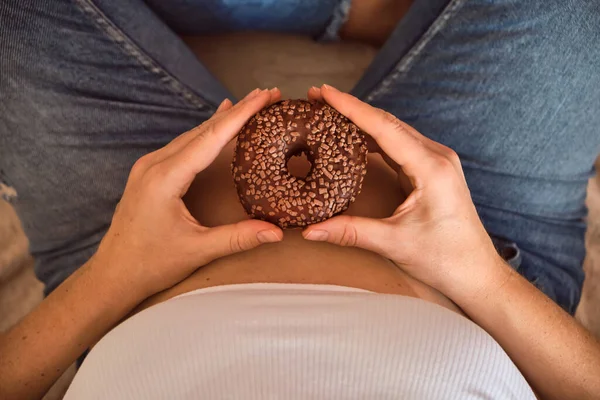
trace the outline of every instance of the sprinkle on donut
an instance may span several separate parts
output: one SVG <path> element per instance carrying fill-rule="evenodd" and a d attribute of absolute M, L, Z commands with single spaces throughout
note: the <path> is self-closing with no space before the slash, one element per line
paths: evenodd
<path fill-rule="evenodd" d="M 232 166 L 232 173 L 240 201 L 249 216 L 274 223 L 282 228 L 302 227 L 325 220 L 346 210 L 360 192 L 367 165 L 367 147 L 364 134 L 357 126 L 327 104 L 302 100 L 286 100 L 274 104 L 262 110 L 251 118 L 238 135 Z M 291 157 L 304 153 L 311 165 L 308 175 L 302 178 L 294 176 L 288 172 L 287 163 Z"/>

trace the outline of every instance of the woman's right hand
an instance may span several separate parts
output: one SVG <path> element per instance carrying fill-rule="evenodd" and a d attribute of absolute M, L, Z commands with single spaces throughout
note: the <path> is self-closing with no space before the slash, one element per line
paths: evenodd
<path fill-rule="evenodd" d="M 280 228 L 265 221 L 245 220 L 234 224 L 212 227 L 203 226 L 190 213 L 182 199 L 197 174 L 207 168 L 219 154 L 225 145 L 234 138 L 245 123 L 257 112 L 281 98 L 278 89 L 261 91 L 257 89 L 235 105 L 225 99 L 213 117 L 189 131 L 179 136 L 162 148 L 145 155 L 136 162 L 131 171 L 122 197 L 116 210 L 109 228 L 92 260 L 92 265 L 98 265 L 109 277 L 109 271 L 132 292 L 135 287 L 140 301 L 180 282 L 200 267 L 216 259 L 235 253 L 248 250 L 263 244 L 282 240 L 283 234 Z"/>
<path fill-rule="evenodd" d="M 435 288 L 457 302 L 457 296 L 472 297 L 500 283 L 506 275 L 506 265 L 495 249 L 479 218 L 471 198 L 458 156 L 453 150 L 424 136 L 389 113 L 371 106 L 350 95 L 326 85 L 319 89 L 311 89 L 308 97 L 324 100 L 351 120 L 375 140 L 389 164 L 399 173 L 408 177 L 412 191 L 408 197 L 391 216 L 382 220 L 342 215 L 309 227 L 302 233 L 307 240 L 325 241 L 344 246 L 356 246 L 376 252 L 390 259 L 403 270 L 419 280 Z"/>

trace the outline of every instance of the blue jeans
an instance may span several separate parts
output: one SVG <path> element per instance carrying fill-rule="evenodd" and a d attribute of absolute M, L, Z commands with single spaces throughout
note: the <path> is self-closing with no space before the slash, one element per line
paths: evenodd
<path fill-rule="evenodd" d="M 4 0 L 0 6 L 0 181 L 16 190 L 17 196 L 11 199 L 21 219 L 36 261 L 35 271 L 49 293 L 92 255 L 108 227 L 134 160 L 210 117 L 221 100 L 232 96 L 205 68 L 179 38 L 177 33 L 204 33 L 225 27 L 230 30 L 251 28 L 309 34 L 315 37 L 335 38 L 349 1 L 258 0 L 253 2 L 216 0 L 168 2 L 133 0 Z M 600 46 L 600 7 L 597 0 L 416 0 L 352 92 L 361 99 L 389 111 L 432 138 L 453 148 L 461 157 L 472 196 L 488 232 L 514 259 L 517 270 L 571 314 L 579 302 L 583 278 L 586 185 L 600 147 Z M 256 4 L 265 5 L 258 13 Z"/>

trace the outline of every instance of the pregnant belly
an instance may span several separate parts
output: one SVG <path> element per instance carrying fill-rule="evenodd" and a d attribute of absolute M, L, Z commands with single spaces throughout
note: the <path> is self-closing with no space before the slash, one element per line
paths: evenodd
<path fill-rule="evenodd" d="M 171 288 L 151 297 L 141 304 L 137 311 L 180 294 L 197 289 L 219 285 L 262 282 L 285 283 L 329 284 L 360 288 L 381 293 L 388 293 L 416 297 L 439 304 L 454 311 L 461 312 L 450 300 L 434 289 L 408 276 L 389 260 L 372 252 L 356 248 L 335 246 L 327 243 L 311 242 L 303 239 L 300 230 L 286 230 L 283 242 L 263 245 L 255 249 L 222 258 L 203 266 L 183 281 Z M 198 176 L 184 200 L 193 216 L 205 226 L 214 226 L 238 222 L 247 217 L 237 197 L 230 171 L 233 148 L 233 141 L 222 152 L 212 165 Z M 346 214 L 380 218 L 389 217 L 405 197 L 395 174 L 377 154 L 369 155 L 368 170 L 361 193 Z M 302 169 L 301 162 L 290 169 Z"/>

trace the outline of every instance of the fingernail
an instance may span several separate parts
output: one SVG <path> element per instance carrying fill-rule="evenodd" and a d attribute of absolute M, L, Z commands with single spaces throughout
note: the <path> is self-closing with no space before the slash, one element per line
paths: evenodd
<path fill-rule="evenodd" d="M 273 231 L 269 230 L 264 230 L 257 233 L 257 240 L 261 243 L 269 243 L 278 242 L 281 240 Z"/>
<path fill-rule="evenodd" d="M 305 239 L 315 241 L 323 241 L 327 240 L 329 234 L 327 231 L 321 230 L 313 230 L 306 234 Z"/>
<path fill-rule="evenodd" d="M 313 86 L 312 85 L 311 90 L 318 91 L 319 91 L 319 88 L 315 86 Z"/>
<path fill-rule="evenodd" d="M 325 84 L 324 83 L 322 87 L 329 90 L 336 92 L 339 92 L 339 90 L 332 86 Z"/>
<path fill-rule="evenodd" d="M 247 100 L 251 99 L 257 96 L 261 91 L 259 88 L 257 88 L 255 89 L 247 95 L 244 99 Z"/>
<path fill-rule="evenodd" d="M 274 87 L 268 91 L 270 91 L 270 93 L 275 94 L 278 90 L 279 92 L 279 88 L 278 87 Z"/>

